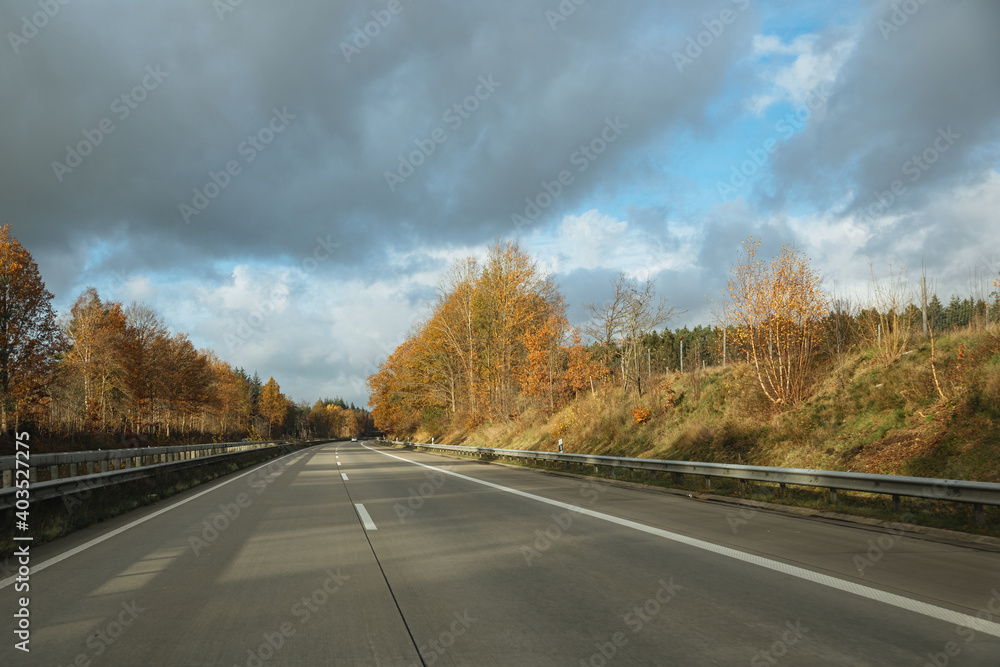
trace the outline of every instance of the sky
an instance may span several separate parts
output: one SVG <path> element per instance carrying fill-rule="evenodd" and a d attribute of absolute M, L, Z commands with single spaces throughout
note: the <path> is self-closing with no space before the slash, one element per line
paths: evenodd
<path fill-rule="evenodd" d="M 658 291 L 683 312 L 671 325 L 708 324 L 744 238 L 759 236 L 765 257 L 792 243 L 809 256 L 830 292 L 863 295 L 872 274 L 907 269 L 911 280 L 925 270 L 939 294 L 969 294 L 970 276 L 1000 272 L 1000 3 L 993 0 L 854 0 L 804 3 L 787 0 L 628 1 L 574 0 L 375 0 L 367 2 L 203 0 L 139 3 L 122 0 L 7 0 L 0 8 L 0 219 L 33 255 L 60 314 L 90 285 L 106 300 L 144 303 L 159 311 L 168 327 L 228 361 L 274 379 L 296 401 L 339 396 L 360 405 L 368 402 L 364 380 L 428 314 L 448 266 L 501 240 L 517 240 L 560 285 L 574 323 L 584 321 L 584 304 L 608 299 L 616 272 L 655 281 Z"/>

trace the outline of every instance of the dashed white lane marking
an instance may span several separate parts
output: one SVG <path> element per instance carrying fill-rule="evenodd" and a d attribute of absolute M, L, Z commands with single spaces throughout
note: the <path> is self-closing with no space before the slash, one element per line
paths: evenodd
<path fill-rule="evenodd" d="M 755 565 L 858 596 L 874 600 L 952 624 L 964 626 L 1000 638 L 1000 624 L 859 584 L 741 551 L 614 516 L 485 481 L 407 459 L 363 445 L 366 449 L 386 456 L 518 496 L 555 506 L 677 542 L 706 551 Z"/>
<path fill-rule="evenodd" d="M 377 528 L 363 504 L 355 503 L 356 510 L 366 530 L 375 531 L 377 530 Z"/>

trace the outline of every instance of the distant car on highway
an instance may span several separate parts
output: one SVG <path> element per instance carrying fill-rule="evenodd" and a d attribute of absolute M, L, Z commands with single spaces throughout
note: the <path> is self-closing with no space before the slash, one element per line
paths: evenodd
<path fill-rule="evenodd" d="M 357 442 L 358 439 L 355 436 L 353 439 L 352 437 L 352 442 Z"/>

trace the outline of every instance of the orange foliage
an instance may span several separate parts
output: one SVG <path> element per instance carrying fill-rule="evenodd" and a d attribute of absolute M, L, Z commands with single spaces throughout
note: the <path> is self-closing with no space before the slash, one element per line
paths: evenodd
<path fill-rule="evenodd" d="M 652 413 L 652 409 L 637 404 L 631 411 L 634 423 L 640 425 L 645 424 Z"/>
<path fill-rule="evenodd" d="M 10 225 L 3 225 L 0 229 L 0 427 L 5 433 L 9 431 L 11 416 L 16 430 L 18 420 L 24 415 L 33 413 L 45 395 L 53 356 L 62 349 L 63 342 L 51 306 L 52 294 L 47 291 L 31 255 L 10 233 Z"/>
<path fill-rule="evenodd" d="M 531 397 L 553 410 L 563 388 L 566 352 L 563 346 L 566 328 L 564 303 L 554 284 L 538 270 L 533 260 L 515 243 L 495 243 L 482 265 L 472 258 L 457 263 L 441 289 L 440 297 L 428 321 L 417 328 L 369 378 L 370 404 L 377 427 L 389 432 L 397 432 L 414 427 L 425 417 L 437 424 L 444 414 L 450 423 L 473 426 L 487 419 L 511 419 L 518 413 L 518 397 Z"/>

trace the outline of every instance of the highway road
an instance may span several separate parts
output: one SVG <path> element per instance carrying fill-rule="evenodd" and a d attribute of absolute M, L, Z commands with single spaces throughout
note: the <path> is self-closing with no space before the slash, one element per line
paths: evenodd
<path fill-rule="evenodd" d="M 32 550 L 30 655 L 14 649 L 15 593 L 8 560 L 0 586 L 4 628 L 0 664 L 5 665 L 540 665 L 914 665 L 1000 666 L 1000 548 L 772 511 L 752 511 L 688 496 L 394 449 L 372 443 L 332 443 L 297 452 L 270 464 L 232 475 Z"/>

